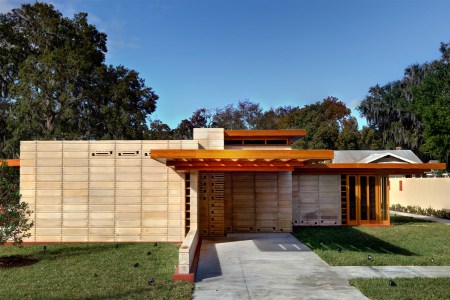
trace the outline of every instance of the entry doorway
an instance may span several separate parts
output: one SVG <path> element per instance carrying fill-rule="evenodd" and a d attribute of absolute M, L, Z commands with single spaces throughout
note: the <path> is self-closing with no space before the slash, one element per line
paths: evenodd
<path fill-rule="evenodd" d="M 388 185 L 389 181 L 387 176 L 367 175 L 342 175 L 341 180 L 343 186 L 341 190 L 342 194 L 341 198 L 342 200 L 343 220 L 346 220 L 347 225 L 389 225 L 389 208 Z"/>

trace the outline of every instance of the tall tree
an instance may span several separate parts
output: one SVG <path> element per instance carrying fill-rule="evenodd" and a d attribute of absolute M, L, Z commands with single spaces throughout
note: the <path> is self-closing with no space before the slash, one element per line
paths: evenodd
<path fill-rule="evenodd" d="M 341 101 L 340 101 L 335 97 L 328 97 L 322 101 L 307 105 L 299 110 L 295 110 L 289 115 L 287 123 L 289 128 L 306 129 L 307 133 L 307 136 L 296 141 L 293 145 L 294 148 L 305 149 L 335 149 L 341 128 L 343 127 L 342 122 L 350 117 L 351 110 Z"/>
<path fill-rule="evenodd" d="M 433 61 L 409 66 L 405 70 L 403 78 L 389 83 L 383 86 L 377 85 L 369 89 L 369 94 L 362 102 L 358 108 L 362 116 L 366 117 L 369 126 L 375 129 L 383 136 L 383 148 L 392 148 L 396 146 L 401 146 L 411 149 L 424 159 L 429 158 L 430 154 L 435 158 L 445 161 L 448 155 L 450 138 L 449 103 L 449 87 L 450 75 L 449 71 L 450 43 L 441 43 L 441 58 Z"/>
<path fill-rule="evenodd" d="M 417 86 L 413 89 L 414 105 L 414 109 L 420 117 L 424 125 L 424 143 L 421 150 L 432 155 L 436 159 L 447 162 L 450 151 L 450 65 L 447 63 L 443 63 L 432 72 L 425 77 L 421 84 Z"/>
<path fill-rule="evenodd" d="M 256 129 L 260 121 L 263 116 L 263 110 L 259 104 L 248 100 L 238 102 L 237 106 L 230 104 L 222 108 L 217 108 L 213 114 L 212 119 L 213 127 L 224 128 L 228 130 L 233 130 Z"/>
<path fill-rule="evenodd" d="M 145 139 L 152 140 L 168 140 L 172 139 L 172 132 L 171 128 L 160 120 L 159 119 L 155 119 L 150 121 L 150 126 L 149 130 L 147 130 L 145 135 L 144 136 Z"/>
<path fill-rule="evenodd" d="M 342 120 L 342 127 L 338 135 L 338 138 L 336 142 L 336 150 L 359 150 L 360 133 L 358 129 L 358 123 L 355 117 L 351 116 Z"/>
<path fill-rule="evenodd" d="M 51 5 L 38 2 L 34 4 L 26 4 L 6 14 L 0 14 L 0 106 L 9 105 L 8 110 L 1 110 L 0 122 L 7 120 L 8 129 L 0 134 L 9 136 L 8 142 L 0 151 L 2 156 L 11 156 L 18 151 L 19 140 L 50 139 L 93 139 L 116 138 L 120 139 L 141 138 L 147 128 L 146 119 L 149 114 L 154 111 L 158 97 L 151 89 L 147 87 L 136 71 L 121 67 L 107 67 L 104 63 L 106 49 L 106 34 L 98 31 L 95 26 L 88 24 L 87 13 L 78 13 L 72 18 L 66 18 Z"/>

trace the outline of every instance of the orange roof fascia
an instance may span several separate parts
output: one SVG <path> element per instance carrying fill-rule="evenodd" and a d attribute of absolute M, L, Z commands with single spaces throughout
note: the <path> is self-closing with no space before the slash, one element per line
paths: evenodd
<path fill-rule="evenodd" d="M 5 161 L 8 166 L 11 167 L 20 167 L 20 159 L 7 159 L 5 160 L 0 160 L 0 162 L 3 161 Z"/>
<path fill-rule="evenodd" d="M 406 163 L 329 163 L 325 164 L 309 164 L 296 168 L 295 172 L 299 174 L 384 174 L 388 175 L 403 174 L 418 174 L 433 170 L 446 168 L 446 164 L 442 163 L 416 163 L 412 164 Z"/>
<path fill-rule="evenodd" d="M 214 172 L 212 171 L 219 172 L 282 172 L 280 171 L 287 172 L 291 171 L 290 172 L 294 171 L 294 167 L 281 166 L 275 167 L 235 167 L 231 166 L 217 167 L 197 166 L 193 166 L 191 167 L 176 167 L 177 172 L 178 171 L 209 171 Z"/>
<path fill-rule="evenodd" d="M 334 150 L 232 150 L 228 149 L 224 150 L 194 150 L 152 149 L 149 156 L 153 159 L 167 159 L 171 160 L 192 159 L 292 159 L 315 160 L 329 160 L 334 158 Z"/>
<path fill-rule="evenodd" d="M 285 130 L 224 130 L 224 140 L 243 139 L 279 139 L 306 136 L 306 130 L 302 129 L 289 129 Z"/>

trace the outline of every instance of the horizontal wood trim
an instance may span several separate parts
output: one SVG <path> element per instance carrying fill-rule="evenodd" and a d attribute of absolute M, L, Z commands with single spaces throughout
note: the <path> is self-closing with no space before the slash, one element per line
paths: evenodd
<path fill-rule="evenodd" d="M 434 169 L 445 169 L 446 165 L 442 163 L 423 163 L 419 164 L 395 163 L 365 163 L 334 163 L 332 164 L 309 164 L 296 168 L 294 174 L 359 174 L 364 175 L 368 174 L 391 175 L 397 175 L 418 174 L 430 171 Z"/>
<path fill-rule="evenodd" d="M 306 130 L 302 129 L 290 129 L 286 130 L 224 130 L 224 136 L 225 140 L 236 139 L 249 139 L 253 138 L 262 139 L 276 139 L 290 137 L 297 137 L 306 136 Z"/>
<path fill-rule="evenodd" d="M 285 161 L 281 160 L 235 160 L 218 160 L 220 161 L 212 160 L 203 160 L 199 161 L 197 160 L 183 161 L 175 160 L 173 161 L 168 161 L 166 166 L 177 167 L 190 167 L 194 166 L 217 167 L 274 167 L 282 166 L 287 167 L 296 167 L 303 166 L 304 164 L 303 160 L 289 160 Z"/>
<path fill-rule="evenodd" d="M 294 171 L 294 167 L 279 166 L 255 167 L 247 166 L 249 167 L 228 166 L 218 167 L 196 166 L 190 166 L 188 167 L 182 166 L 174 168 L 178 171 L 199 171 L 230 172 L 237 172 L 235 171 L 242 172 L 281 172 Z"/>
<path fill-rule="evenodd" d="M 3 161 L 5 161 L 8 166 L 13 167 L 20 167 L 20 159 L 7 159 L 5 160 L 0 160 L 0 162 Z"/>
<path fill-rule="evenodd" d="M 316 160 L 328 160 L 334 158 L 334 150 L 172 150 L 152 149 L 149 156 L 153 159 L 293 159 Z"/>

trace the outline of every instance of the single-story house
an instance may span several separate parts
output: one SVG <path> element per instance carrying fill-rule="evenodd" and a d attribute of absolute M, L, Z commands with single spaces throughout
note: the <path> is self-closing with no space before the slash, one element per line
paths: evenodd
<path fill-rule="evenodd" d="M 226 130 L 218 128 L 194 129 L 193 140 L 93 141 L 22 141 L 20 149 L 20 187 L 23 201 L 27 202 L 33 212 L 31 218 L 35 222 L 31 237 L 25 242 L 87 242 L 158 241 L 181 242 L 179 273 L 189 273 L 199 236 L 223 236 L 230 232 L 291 232 L 293 226 L 354 225 L 389 225 L 389 175 L 422 173 L 434 169 L 444 169 L 446 164 L 424 164 L 409 150 L 363 151 L 301 150 L 291 150 L 291 143 L 307 133 L 303 130 Z"/>

